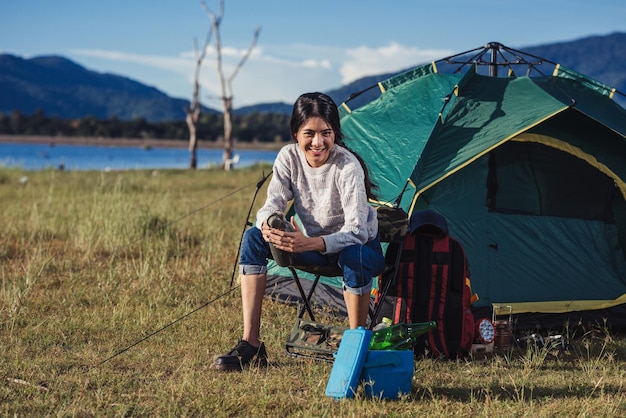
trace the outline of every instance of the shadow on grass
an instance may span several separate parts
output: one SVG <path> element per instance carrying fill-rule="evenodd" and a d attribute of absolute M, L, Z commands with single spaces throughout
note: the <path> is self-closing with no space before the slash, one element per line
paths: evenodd
<path fill-rule="evenodd" d="M 521 400 L 525 401 L 547 399 L 545 398 L 559 399 L 576 398 L 583 399 L 596 398 L 611 395 L 619 396 L 623 391 L 623 386 L 609 384 L 600 386 L 589 384 L 580 384 L 573 386 L 550 387 L 538 386 L 516 387 L 510 384 L 502 385 L 492 384 L 487 386 L 479 385 L 462 388 L 436 387 L 425 387 L 413 388 L 412 395 L 415 399 L 422 399 L 431 400 L 444 398 L 461 402 L 484 401 L 496 397 L 503 400 Z"/>

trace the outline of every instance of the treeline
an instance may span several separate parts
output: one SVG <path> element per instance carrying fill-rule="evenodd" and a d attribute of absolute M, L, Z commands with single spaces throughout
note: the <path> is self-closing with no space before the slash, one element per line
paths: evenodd
<path fill-rule="evenodd" d="M 26 115 L 18 111 L 14 111 L 9 114 L 0 114 L 0 134 L 13 135 L 59 136 L 70 137 L 132 138 L 154 139 L 188 139 L 189 132 L 185 121 L 149 122 L 142 118 L 130 120 L 121 120 L 116 118 L 102 119 L 90 117 L 68 120 L 46 116 L 42 110 L 35 112 L 31 115 Z M 289 129 L 289 116 L 284 114 L 264 113 L 253 113 L 245 115 L 233 115 L 233 137 L 240 142 L 260 142 L 264 143 L 285 142 L 290 140 Z M 219 114 L 201 114 L 198 129 L 198 138 L 209 141 L 216 141 L 223 137 L 223 116 Z"/>

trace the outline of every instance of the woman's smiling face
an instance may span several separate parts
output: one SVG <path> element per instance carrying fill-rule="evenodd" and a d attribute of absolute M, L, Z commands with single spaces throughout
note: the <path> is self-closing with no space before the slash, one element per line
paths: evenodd
<path fill-rule="evenodd" d="M 297 133 L 296 138 L 300 148 L 305 154 L 308 164 L 312 167 L 320 167 L 328 160 L 330 153 L 335 141 L 335 134 L 330 124 L 320 117 L 311 117 L 302 125 Z"/>

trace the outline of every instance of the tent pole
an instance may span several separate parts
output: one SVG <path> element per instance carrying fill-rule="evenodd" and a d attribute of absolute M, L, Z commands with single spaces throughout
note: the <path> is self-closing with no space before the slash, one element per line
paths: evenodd
<path fill-rule="evenodd" d="M 487 46 L 491 51 L 491 61 L 489 65 L 489 75 L 493 77 L 497 77 L 498 75 L 497 62 L 497 52 L 501 45 L 497 42 L 490 42 Z"/>

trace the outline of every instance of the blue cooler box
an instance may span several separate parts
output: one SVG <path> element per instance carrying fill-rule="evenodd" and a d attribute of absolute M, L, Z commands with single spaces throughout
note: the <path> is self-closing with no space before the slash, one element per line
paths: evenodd
<path fill-rule="evenodd" d="M 335 354 L 335 358 L 329 379 L 326 388 L 325 394 L 336 399 L 347 398 L 353 398 L 357 389 L 367 354 L 372 334 L 372 331 L 360 327 L 356 329 L 346 330 L 343 335 L 338 349 Z"/>
<path fill-rule="evenodd" d="M 414 352 L 411 350 L 370 350 L 367 354 L 361 375 L 361 379 L 365 386 L 365 393 L 367 397 L 391 399 L 397 398 L 402 394 L 408 394 L 411 392 L 412 380 L 414 372 Z"/>

